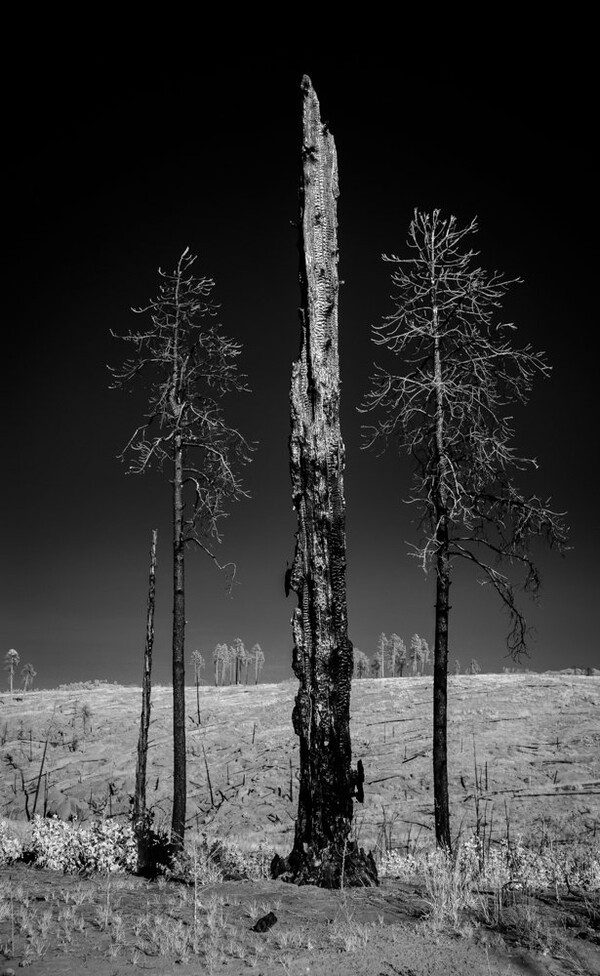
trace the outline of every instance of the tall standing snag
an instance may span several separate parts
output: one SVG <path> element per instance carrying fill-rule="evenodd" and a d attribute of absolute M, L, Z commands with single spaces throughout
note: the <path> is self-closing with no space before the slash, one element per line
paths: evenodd
<path fill-rule="evenodd" d="M 309 78 L 303 77 L 303 181 L 301 192 L 300 282 L 302 295 L 300 356 L 292 368 L 290 460 L 293 499 L 298 521 L 295 553 L 288 584 L 299 595 L 292 619 L 294 643 L 293 668 L 300 684 L 293 712 L 294 729 L 300 740 L 300 772 L 299 799 L 294 846 L 288 858 L 275 857 L 271 870 L 275 877 L 327 887 L 377 883 L 374 859 L 349 841 L 355 796 L 362 801 L 363 765 L 352 771 L 349 714 L 353 653 L 347 633 L 345 515 L 343 486 L 344 448 L 339 423 L 338 302 L 338 260 L 336 200 L 338 194 L 337 161 L 334 139 L 320 120 L 319 104 Z"/>

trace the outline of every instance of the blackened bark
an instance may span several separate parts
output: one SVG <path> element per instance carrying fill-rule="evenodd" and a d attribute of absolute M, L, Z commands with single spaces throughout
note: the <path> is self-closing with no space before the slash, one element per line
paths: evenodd
<path fill-rule="evenodd" d="M 337 160 L 334 139 L 321 122 L 318 99 L 307 76 L 303 80 L 303 181 L 301 192 L 300 280 L 302 293 L 300 357 L 292 369 L 290 460 L 293 499 L 298 521 L 295 554 L 289 581 L 299 600 L 292 618 L 294 644 L 293 669 L 300 682 L 292 719 L 300 744 L 300 777 L 298 811 L 293 850 L 287 859 L 275 857 L 271 873 L 286 880 L 329 887 L 378 883 L 373 856 L 364 854 L 350 838 L 354 796 L 362 800 L 363 770 L 352 771 L 349 714 L 353 652 L 347 632 L 345 510 L 343 476 L 345 452 L 339 422 L 337 197 L 338 193 Z"/>
<path fill-rule="evenodd" d="M 146 621 L 146 632 L 142 689 L 142 706 L 138 744 L 135 793 L 133 813 L 133 822 L 135 827 L 144 821 L 146 810 L 146 776 L 148 741 L 148 735 L 151 707 L 151 685 L 152 653 L 154 638 L 154 619 L 155 605 L 157 530 L 153 530 L 152 534 Z"/>
<path fill-rule="evenodd" d="M 435 619 L 434 675 L 433 686 L 433 772 L 436 844 L 450 852 L 451 848 L 447 761 L 447 696 L 448 640 L 450 569 L 448 550 L 448 536 L 446 518 L 442 516 L 438 523 L 437 541 L 439 546 L 436 563 L 436 596 Z"/>
<path fill-rule="evenodd" d="M 172 832 L 171 842 L 176 850 L 182 849 L 184 836 L 186 807 L 186 748 L 185 725 L 185 679 L 184 656 L 185 625 L 184 562 L 183 490 L 183 450 L 181 434 L 177 433 L 175 439 L 174 462 L 173 499 L 174 523 L 173 550 L 174 559 L 173 576 L 174 590 L 172 664 L 173 672 L 173 740 L 174 748 Z"/>
<path fill-rule="evenodd" d="M 138 862 L 137 867 L 138 873 L 145 874 L 150 866 L 150 853 L 148 841 L 148 832 L 149 826 L 146 822 L 146 778 L 148 743 L 148 736 L 151 708 L 151 688 L 152 654 L 154 638 L 154 625 L 156 573 L 157 531 L 153 529 L 150 553 L 150 563 L 146 623 L 146 632 L 142 689 L 142 706 L 138 744 L 135 793 L 132 819 L 137 842 Z"/>

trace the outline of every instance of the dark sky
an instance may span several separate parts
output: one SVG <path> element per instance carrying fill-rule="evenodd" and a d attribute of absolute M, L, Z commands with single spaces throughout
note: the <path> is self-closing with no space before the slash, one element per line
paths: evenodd
<path fill-rule="evenodd" d="M 595 623 L 598 594 L 597 395 L 592 351 L 598 328 L 593 283 L 597 274 L 597 179 L 592 180 L 592 83 L 584 52 L 567 62 L 549 45 L 428 58 L 412 43 L 402 56 L 362 59 L 347 48 L 329 58 L 260 49 L 239 58 L 223 47 L 184 56 L 109 44 L 32 56 L 6 105 L 9 175 L 4 185 L 10 255 L 5 280 L 5 473 L 2 483 L 1 608 L 2 657 L 11 646 L 38 670 L 37 685 L 98 678 L 139 684 L 141 677 L 150 532 L 159 528 L 159 576 L 155 656 L 156 681 L 170 681 L 170 488 L 164 475 L 126 476 L 117 455 L 142 417 L 144 397 L 110 390 L 107 364 L 118 364 L 126 348 L 109 335 L 133 327 L 131 309 L 156 293 L 158 266 L 171 268 L 187 244 L 198 256 L 197 273 L 213 276 L 223 329 L 244 345 L 242 364 L 254 392 L 230 407 L 230 416 L 259 447 L 245 480 L 253 498 L 237 503 L 227 521 L 220 556 L 237 562 L 239 584 L 228 600 L 222 578 L 206 558 L 191 552 L 187 565 L 187 659 L 196 647 L 209 659 L 217 641 L 261 643 L 269 681 L 290 676 L 292 599 L 284 599 L 284 571 L 295 544 L 287 452 L 289 372 L 299 346 L 296 233 L 302 73 L 310 74 L 338 149 L 341 194 L 339 203 L 342 429 L 347 451 L 346 477 L 349 623 L 352 642 L 371 656 L 380 632 L 433 637 L 434 584 L 406 554 L 416 535 L 412 510 L 402 503 L 411 485 L 407 460 L 360 451 L 363 417 L 356 412 L 378 351 L 370 340 L 370 327 L 391 310 L 389 272 L 380 253 L 402 252 L 413 210 L 438 208 L 466 222 L 477 214 L 482 265 L 525 280 L 507 299 L 504 315 L 520 326 L 515 341 L 545 350 L 554 368 L 551 380 L 536 383 L 530 405 L 515 412 L 520 450 L 540 463 L 522 484 L 568 513 L 573 551 L 565 558 L 536 549 L 544 583 L 540 608 L 524 603 L 536 632 L 529 667 L 599 666 Z M 453 587 L 449 658 L 477 659 L 485 671 L 505 665 L 507 619 L 492 595 L 461 571 Z"/>

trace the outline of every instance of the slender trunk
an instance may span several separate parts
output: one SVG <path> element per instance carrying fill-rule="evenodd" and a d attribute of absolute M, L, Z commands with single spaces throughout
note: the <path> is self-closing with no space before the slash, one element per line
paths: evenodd
<path fill-rule="evenodd" d="M 436 428 L 435 432 L 436 466 L 434 490 L 434 507 L 437 545 L 434 667 L 433 688 L 433 771 L 436 844 L 450 852 L 451 846 L 447 762 L 447 691 L 449 602 L 450 570 L 446 481 L 447 473 L 444 421 L 444 390 L 442 368 L 442 359 L 436 289 L 437 274 L 435 244 L 435 232 L 432 232 L 430 273 L 433 321 L 434 349 L 434 374 L 436 398 Z"/>
<path fill-rule="evenodd" d="M 174 524 L 173 551 L 174 558 L 173 579 L 174 590 L 172 663 L 173 669 L 173 743 L 174 747 L 172 833 L 172 842 L 176 849 L 181 849 L 183 845 L 186 807 L 186 749 L 185 726 L 185 676 L 184 657 L 185 623 L 184 561 L 183 492 L 183 451 L 181 435 L 178 431 L 175 438 L 174 459 L 173 503 Z"/>
<path fill-rule="evenodd" d="M 435 640 L 433 694 L 433 770 L 436 844 L 450 851 L 451 845 L 447 761 L 447 683 L 448 661 L 448 639 L 450 568 L 448 556 L 448 543 L 447 528 L 444 521 L 438 531 L 439 548 L 437 558 L 435 623 Z"/>
<path fill-rule="evenodd" d="M 133 823 L 136 830 L 143 826 L 146 810 L 146 777 L 148 742 L 151 707 L 151 684 L 152 654 L 154 638 L 154 626 L 156 575 L 157 530 L 153 530 L 150 553 L 150 563 L 146 621 L 146 631 L 142 688 L 142 706 L 138 744 L 135 793 L 133 815 Z M 84 717 L 84 740 L 86 730 Z"/>
<path fill-rule="evenodd" d="M 146 631 L 142 688 L 142 706 L 138 744 L 134 806 L 133 811 L 133 825 L 136 836 L 138 858 L 137 869 L 138 873 L 144 874 L 153 868 L 146 819 L 146 780 L 148 741 L 151 707 L 151 686 L 152 654 L 154 638 L 154 626 L 156 573 L 157 530 L 153 530 L 150 553 L 150 563 L 146 623 Z M 85 745 L 86 720 L 84 715 L 84 743 Z"/>
<path fill-rule="evenodd" d="M 197 670 L 195 677 L 196 685 L 197 710 L 198 724 L 201 724 L 200 702 L 199 689 L 199 674 Z"/>
<path fill-rule="evenodd" d="M 301 314 L 302 331 L 300 357 L 292 370 L 290 460 L 293 500 L 299 523 L 290 583 L 299 600 L 292 619 L 294 642 L 293 669 L 300 683 L 293 713 L 294 729 L 300 740 L 300 783 L 294 846 L 288 858 L 274 857 L 271 874 L 285 880 L 328 887 L 377 882 L 375 862 L 350 839 L 354 795 L 362 802 L 364 773 L 360 761 L 357 773 L 351 769 L 349 709 L 353 660 L 352 645 L 347 635 L 345 517 L 343 485 L 344 450 L 339 421 L 339 375 L 337 321 L 338 283 L 337 258 L 337 159 L 333 138 L 321 122 L 318 101 L 308 78 L 303 79 L 304 107 L 301 266 L 302 305 Z"/>

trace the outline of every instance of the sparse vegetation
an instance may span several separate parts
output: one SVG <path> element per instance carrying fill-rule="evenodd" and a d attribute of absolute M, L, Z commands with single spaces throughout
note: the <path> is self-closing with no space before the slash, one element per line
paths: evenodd
<path fill-rule="evenodd" d="M 202 963 L 207 971 L 239 961 L 239 972 L 272 964 L 292 973 L 293 959 L 304 958 L 312 973 L 322 976 L 340 954 L 362 960 L 364 951 L 385 965 L 386 952 L 422 948 L 429 963 L 441 944 L 440 960 L 452 958 L 445 937 L 462 936 L 453 953 L 493 940 L 501 968 L 484 970 L 500 976 L 510 972 L 508 950 L 515 945 L 530 953 L 578 962 L 583 973 L 586 959 L 580 947 L 599 945 L 600 842 L 588 845 L 554 845 L 545 834 L 534 849 L 520 837 L 485 848 L 477 836 L 456 845 L 455 854 L 433 849 L 382 853 L 378 864 L 384 898 L 377 918 L 363 915 L 365 889 L 327 893 L 329 909 L 309 924 L 299 915 L 304 890 L 267 881 L 273 849 L 262 847 L 244 852 L 234 843 L 200 834 L 188 837 L 184 851 L 154 884 L 126 874 L 135 866 L 135 839 L 131 826 L 104 820 L 87 828 L 35 818 L 28 843 L 10 836 L 10 826 L 0 820 L 0 862 L 13 872 L 0 886 L 0 950 L 8 960 L 32 966 L 43 958 L 85 955 L 91 965 L 90 946 L 114 961 L 116 972 L 129 972 L 142 958 L 178 964 Z M 409 886 L 422 909 L 419 926 L 395 924 L 385 903 L 399 883 Z M 252 931 L 258 920 L 273 912 L 277 924 L 260 938 Z M 36 874 L 17 872 L 23 857 L 43 869 Z M 52 885 L 51 870 L 59 872 L 60 884 Z"/>
<path fill-rule="evenodd" d="M 286 851 L 298 779 L 291 730 L 287 730 L 291 685 L 206 687 L 202 726 L 190 733 L 191 821 L 183 854 L 174 860 L 169 844 L 168 726 L 170 722 L 170 688 L 156 687 L 148 781 L 154 831 L 160 842 L 153 880 L 131 874 L 132 829 L 126 812 L 134 776 L 124 782 L 121 772 L 136 751 L 138 689 L 106 684 L 60 692 L 38 692 L 21 702 L 5 700 L 2 802 L 18 820 L 0 821 L 0 862 L 11 887 L 0 885 L 0 944 L 10 969 L 27 960 L 30 969 L 82 958 L 110 960 L 119 976 L 147 967 L 213 969 L 239 976 L 248 971 L 302 975 L 301 963 L 317 976 L 336 972 L 393 973 L 385 963 L 401 959 L 418 975 L 426 965 L 443 974 L 442 959 L 454 960 L 455 972 L 510 975 L 510 946 L 539 957 L 552 955 L 557 976 L 578 971 L 561 970 L 558 959 L 579 960 L 579 972 L 594 972 L 586 954 L 598 949 L 599 853 L 598 763 L 593 719 L 600 693 L 599 678 L 580 676 L 482 675 L 451 680 L 452 803 L 462 820 L 453 860 L 441 857 L 432 844 L 431 731 L 426 717 L 431 701 L 431 677 L 356 681 L 353 690 L 353 739 L 372 785 L 370 798 L 355 823 L 356 840 L 375 849 L 381 882 L 374 904 L 360 888 L 320 894 L 269 880 L 273 855 Z M 86 821 L 36 817 L 25 823 L 20 768 L 31 796 L 39 784 L 38 812 L 56 803 L 56 778 L 92 803 L 81 807 Z M 70 750 L 73 729 L 80 731 L 83 702 L 95 712 L 85 755 Z M 251 932 L 254 922 L 272 910 L 278 921 L 267 933 Z M 98 784 L 98 762 L 108 749 L 112 759 L 103 785 Z M 492 944 L 503 964 L 488 971 L 484 946 Z M 68 770 L 89 770 L 88 786 Z M 194 688 L 188 688 L 188 706 L 193 706 Z M 214 796 L 211 805 L 205 759 Z"/>

